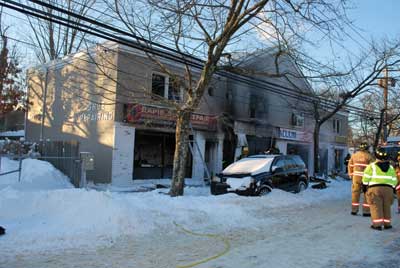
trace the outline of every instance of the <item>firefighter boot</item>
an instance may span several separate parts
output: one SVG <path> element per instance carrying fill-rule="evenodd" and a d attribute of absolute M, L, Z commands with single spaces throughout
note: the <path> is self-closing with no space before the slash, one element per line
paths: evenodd
<path fill-rule="evenodd" d="M 382 231 L 382 227 L 381 226 L 377 226 L 371 225 L 371 228 L 375 230 Z"/>

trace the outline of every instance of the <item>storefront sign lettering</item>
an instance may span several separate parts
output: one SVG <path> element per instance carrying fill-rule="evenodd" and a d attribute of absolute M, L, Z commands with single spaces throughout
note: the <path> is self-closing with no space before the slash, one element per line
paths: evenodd
<path fill-rule="evenodd" d="M 312 134 L 301 131 L 293 130 L 291 129 L 279 128 L 278 134 L 279 132 L 279 138 L 283 139 L 300 141 L 309 142 L 310 142 L 312 138 Z"/>
<path fill-rule="evenodd" d="M 114 112 L 112 111 L 106 111 L 106 105 L 102 104 L 91 103 L 85 111 L 81 112 L 78 116 L 79 119 L 84 122 L 93 121 L 105 121 L 114 120 Z"/>
<path fill-rule="evenodd" d="M 157 107 L 139 104 L 127 104 L 125 107 L 125 120 L 130 123 L 139 124 L 157 125 L 167 127 L 175 127 L 176 115 L 174 111 L 170 109 L 161 107 Z M 191 116 L 191 122 L 194 128 L 202 128 L 208 130 L 216 130 L 216 117 L 212 116 L 193 113 Z"/>
<path fill-rule="evenodd" d="M 284 129 L 280 129 L 280 137 L 282 138 L 293 139 L 297 139 L 297 136 L 295 131 L 286 130 Z"/>

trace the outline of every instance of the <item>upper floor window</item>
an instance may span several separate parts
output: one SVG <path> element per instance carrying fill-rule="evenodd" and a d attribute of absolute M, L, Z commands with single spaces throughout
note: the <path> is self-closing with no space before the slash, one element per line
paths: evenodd
<path fill-rule="evenodd" d="M 251 118 L 255 118 L 256 116 L 256 110 L 258 105 L 258 101 L 259 101 L 256 95 L 250 95 L 249 112 L 250 119 Z"/>
<path fill-rule="evenodd" d="M 158 95 L 170 99 L 168 100 L 173 100 L 177 101 L 181 100 L 181 89 L 177 82 L 165 75 L 156 73 L 152 73 L 152 94 Z"/>
<path fill-rule="evenodd" d="M 334 133 L 338 133 L 338 134 L 340 133 L 341 125 L 341 121 L 338 119 L 333 119 L 333 131 Z"/>
<path fill-rule="evenodd" d="M 293 126 L 302 127 L 304 126 L 304 114 L 300 113 L 292 113 L 292 119 L 291 117 L 292 123 Z"/>
<path fill-rule="evenodd" d="M 181 94 L 182 94 L 180 86 L 178 82 L 173 79 L 169 78 L 168 85 L 168 99 L 171 100 L 177 101 L 181 100 Z"/>
<path fill-rule="evenodd" d="M 167 88 L 166 78 L 167 78 L 166 76 L 159 74 L 153 73 L 152 76 L 152 94 L 158 95 L 164 97 L 165 97 L 165 92 Z"/>

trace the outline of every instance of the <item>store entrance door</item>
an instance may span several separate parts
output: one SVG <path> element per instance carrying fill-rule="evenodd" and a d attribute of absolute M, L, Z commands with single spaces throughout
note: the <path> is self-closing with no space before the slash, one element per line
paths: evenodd
<path fill-rule="evenodd" d="M 344 164 L 342 160 L 344 159 L 343 153 L 344 155 L 344 150 L 342 149 L 335 149 L 335 170 L 340 172 L 343 171 L 344 171 Z"/>

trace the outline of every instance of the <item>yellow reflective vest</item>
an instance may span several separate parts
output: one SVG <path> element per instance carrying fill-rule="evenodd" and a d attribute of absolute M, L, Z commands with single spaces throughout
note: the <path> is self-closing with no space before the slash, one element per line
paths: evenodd
<path fill-rule="evenodd" d="M 380 169 L 378 165 L 374 162 L 367 166 L 365 170 L 364 169 L 364 174 L 362 180 L 363 184 L 368 186 L 379 185 L 387 185 L 392 187 L 395 188 L 397 183 L 397 179 L 395 169 L 390 165 L 389 169 L 385 172 Z"/>

